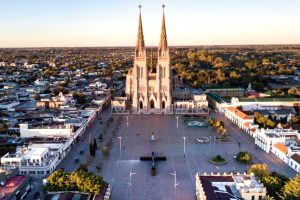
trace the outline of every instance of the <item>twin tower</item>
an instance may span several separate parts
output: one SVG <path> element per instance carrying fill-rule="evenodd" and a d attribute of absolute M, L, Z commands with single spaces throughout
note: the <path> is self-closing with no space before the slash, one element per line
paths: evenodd
<path fill-rule="evenodd" d="M 157 51 L 157 64 L 155 70 L 149 70 L 147 66 L 147 57 L 145 44 L 144 39 L 142 21 L 141 10 L 141 6 L 138 7 L 140 8 L 139 19 L 137 41 L 135 51 L 134 65 L 129 71 L 126 77 L 126 96 L 129 103 L 130 108 L 133 112 L 144 113 L 166 113 L 172 111 L 172 77 L 170 63 L 169 53 L 169 49 L 167 43 L 167 38 L 165 21 L 164 4 L 163 7 L 163 11 L 161 31 L 160 40 L 159 45 Z"/>

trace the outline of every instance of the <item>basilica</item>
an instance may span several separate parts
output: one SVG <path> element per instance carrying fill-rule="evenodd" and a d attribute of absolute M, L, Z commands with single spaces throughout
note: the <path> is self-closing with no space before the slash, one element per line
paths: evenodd
<path fill-rule="evenodd" d="M 163 7 L 163 12 L 159 45 L 157 49 L 157 61 L 155 65 L 153 64 L 152 60 L 153 53 L 151 53 L 150 66 L 147 62 L 147 56 L 143 32 L 141 9 L 139 15 L 137 40 L 134 53 L 134 65 L 128 72 L 126 79 L 125 97 L 115 97 L 112 103 L 112 111 L 129 111 L 133 113 L 173 113 L 175 109 L 176 111 L 190 109 L 203 111 L 207 106 L 206 95 L 198 92 L 193 92 L 190 90 L 180 89 L 179 84 L 178 77 L 171 68 L 170 63 L 169 49 L 167 39 L 164 6 Z"/>

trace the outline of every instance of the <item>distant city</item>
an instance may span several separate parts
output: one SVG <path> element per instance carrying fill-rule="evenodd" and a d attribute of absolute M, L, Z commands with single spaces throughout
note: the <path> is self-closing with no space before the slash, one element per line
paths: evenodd
<path fill-rule="evenodd" d="M 142 200 L 191 200 L 267 200 L 276 199 L 289 200 L 300 199 L 300 45 L 256 45 L 170 46 L 168 42 L 168 20 L 168 13 L 163 4 L 162 9 L 160 33 L 157 44 L 148 46 L 144 36 L 142 7 L 139 6 L 137 33 L 135 47 L 99 47 L 15 48 L 0 48 L 0 154 L 1 158 L 0 181 L 0 200 L 44 199 L 49 200 L 127 200 L 131 199 Z"/>

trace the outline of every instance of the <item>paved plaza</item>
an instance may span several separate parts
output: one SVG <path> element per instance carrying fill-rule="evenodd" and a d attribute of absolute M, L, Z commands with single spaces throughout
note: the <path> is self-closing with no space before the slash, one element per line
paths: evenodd
<path fill-rule="evenodd" d="M 176 115 L 110 115 L 115 119 L 104 136 L 104 142 L 100 143 L 97 139 L 99 149 L 96 154 L 96 156 L 89 166 L 89 170 L 95 173 L 103 176 L 104 180 L 110 183 L 112 187 L 112 200 L 119 200 L 134 199 L 139 200 L 144 199 L 151 200 L 196 199 L 195 192 L 195 182 L 194 177 L 197 172 L 239 172 L 243 173 L 249 166 L 240 164 L 232 158 L 238 151 L 249 151 L 253 156 L 253 163 L 262 162 L 266 162 L 272 171 L 277 171 L 291 177 L 296 173 L 288 166 L 272 154 L 268 154 L 257 148 L 254 144 L 254 140 L 249 136 L 221 115 L 217 113 L 211 113 L 210 116 L 224 121 L 226 127 L 230 134 L 230 142 L 220 142 L 214 139 L 217 134 L 213 127 L 204 128 L 188 127 L 184 126 L 184 118 L 180 115 L 178 118 L 178 128 Z M 97 138 L 110 114 L 108 110 L 99 114 L 98 119 L 87 129 L 87 133 L 74 146 L 69 154 L 60 165 L 59 167 L 64 167 L 66 171 L 71 171 L 79 167 L 79 164 L 74 164 L 74 159 L 79 158 L 81 163 L 85 163 L 88 155 L 88 133 Z M 165 155 L 168 161 L 159 161 L 157 164 L 157 176 L 151 176 L 151 161 L 140 161 L 140 156 L 150 156 L 152 151 L 156 152 L 160 155 Z M 101 152 L 102 147 L 112 135 L 114 129 L 116 130 L 109 159 L 103 159 Z M 228 165 L 215 166 L 209 163 L 209 158 L 219 153 L 228 160 Z M 201 136 L 210 137 L 212 142 L 206 144 L 199 144 L 196 139 Z M 102 163 L 102 173 L 96 170 L 97 163 Z M 184 158 L 184 141 L 182 137 L 186 137 L 186 154 Z M 151 135 L 153 131 L 156 140 L 151 142 Z M 175 177 L 171 173 L 176 173 L 177 186 L 175 190 Z M 130 171 L 135 174 L 131 176 L 131 186 L 130 183 Z M 78 154 L 84 149 L 84 155 Z M 100 117 L 104 123 L 99 123 Z M 237 144 L 241 142 L 241 147 Z M 127 116 L 128 118 L 128 128 L 127 125 Z M 122 137 L 121 141 L 118 137 Z"/>
<path fill-rule="evenodd" d="M 182 115 L 179 118 L 179 127 L 177 130 L 177 120 L 175 115 L 130 115 L 128 118 L 128 129 L 126 116 L 123 116 L 122 123 L 116 136 L 110 158 L 104 165 L 103 173 L 104 179 L 112 185 L 112 200 L 135 199 L 195 199 L 195 182 L 194 177 L 197 172 L 239 172 L 243 173 L 249 166 L 237 163 L 232 157 L 239 151 L 249 151 L 253 154 L 254 162 L 265 162 L 269 165 L 271 170 L 278 171 L 292 177 L 295 174 L 291 168 L 275 157 L 256 148 L 251 138 L 241 131 L 230 124 L 226 121 L 224 125 L 228 125 L 232 136 L 230 142 L 219 142 L 213 139 L 209 144 L 201 144 L 196 141 L 197 137 L 202 136 L 206 136 L 212 138 L 217 135 L 216 131 L 212 127 L 206 128 L 185 128 Z M 152 151 L 156 152 L 167 157 L 167 161 L 159 161 L 157 170 L 158 172 L 157 176 L 151 176 L 151 162 L 143 161 L 139 160 L 140 156 L 145 156 L 150 155 Z M 209 158 L 215 154 L 220 154 L 228 160 L 228 165 L 216 166 L 209 163 Z M 186 155 L 184 158 L 184 136 L 187 137 L 186 142 Z M 169 173 L 174 173 L 176 172 L 177 185 L 175 191 L 175 177 Z M 153 132 L 155 136 L 155 142 L 151 141 L 151 133 Z M 130 184 L 130 171 L 137 174 L 132 175 L 131 187 Z M 122 136 L 121 143 L 121 155 L 120 152 L 120 140 L 118 136 Z M 240 141 L 241 147 L 237 146 Z M 216 118 L 221 117 L 216 114 Z"/>

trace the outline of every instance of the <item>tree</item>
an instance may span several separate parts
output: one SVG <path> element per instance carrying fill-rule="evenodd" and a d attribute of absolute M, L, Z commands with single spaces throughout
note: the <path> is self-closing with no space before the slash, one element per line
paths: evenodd
<path fill-rule="evenodd" d="M 47 93 L 45 94 L 50 93 L 51 93 L 50 86 L 49 84 L 46 84 L 44 89 L 44 93 Z"/>
<path fill-rule="evenodd" d="M 236 160 L 240 161 L 239 162 L 247 164 L 251 162 L 250 161 L 252 160 L 252 155 L 250 153 L 246 152 L 239 152 L 237 155 Z"/>
<path fill-rule="evenodd" d="M 261 180 L 264 185 L 267 189 L 267 191 L 270 196 L 275 198 L 278 199 L 278 193 L 281 189 L 282 188 L 284 183 L 283 182 L 278 176 L 265 176 L 267 177 L 262 177 L 262 179 Z"/>
<path fill-rule="evenodd" d="M 5 123 L 0 123 L 0 133 L 7 133 L 8 127 L 9 126 Z"/>
<path fill-rule="evenodd" d="M 275 200 L 275 198 L 271 196 L 267 195 L 263 200 Z"/>
<path fill-rule="evenodd" d="M 95 194 L 99 195 L 104 188 L 107 188 L 108 184 L 107 183 L 103 181 L 102 177 L 98 176 L 95 175 L 86 171 L 80 169 L 74 171 L 70 173 L 63 172 L 62 170 L 57 170 L 48 177 L 46 186 L 44 188 L 49 191 L 69 191 L 67 190 L 77 191 L 77 190 L 82 192 Z"/>
<path fill-rule="evenodd" d="M 97 147 L 97 143 L 95 138 L 94 137 L 93 146 L 96 151 Z"/>
<path fill-rule="evenodd" d="M 89 145 L 89 149 L 90 155 L 94 157 L 96 152 L 93 144 L 91 142 Z"/>
<path fill-rule="evenodd" d="M 86 101 L 85 98 L 84 94 L 81 92 L 75 92 L 73 93 L 73 97 L 77 102 L 77 103 L 81 104 L 85 104 Z"/>
<path fill-rule="evenodd" d="M 36 100 L 40 100 L 40 98 L 41 98 L 39 93 L 35 93 L 34 96 L 35 101 Z"/>
<path fill-rule="evenodd" d="M 254 173 L 254 175 L 260 179 L 263 177 L 266 177 L 270 175 L 270 172 L 267 165 L 264 163 L 257 163 L 259 164 L 254 164 L 250 166 L 250 167 L 247 171 L 247 173 Z"/>
<path fill-rule="evenodd" d="M 282 194 L 280 195 L 281 199 L 286 200 L 286 199 L 291 200 L 299 200 L 300 194 L 300 175 L 297 175 L 297 176 L 289 180 L 284 186 L 281 190 L 281 192 Z"/>

